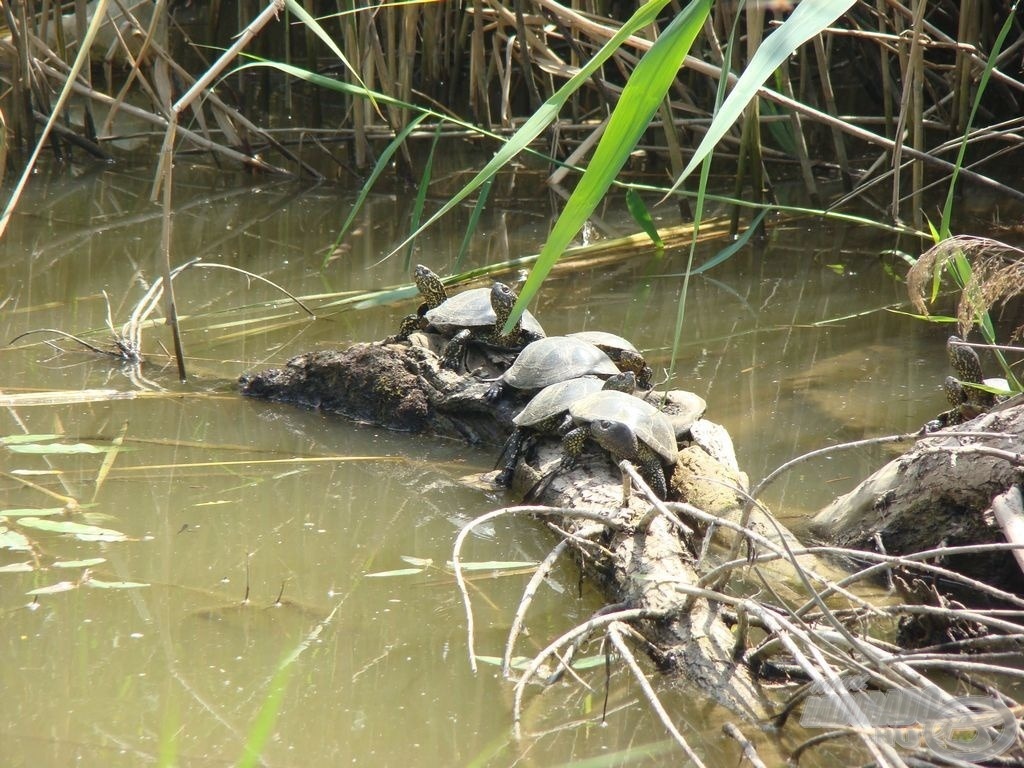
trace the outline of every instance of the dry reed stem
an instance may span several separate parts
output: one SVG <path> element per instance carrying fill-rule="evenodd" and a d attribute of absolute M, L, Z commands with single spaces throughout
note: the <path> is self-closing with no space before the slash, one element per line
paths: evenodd
<path fill-rule="evenodd" d="M 954 236 L 943 240 L 925 251 L 907 273 L 907 293 L 916 310 L 922 314 L 929 314 L 925 298 L 930 295 L 933 280 L 951 260 L 964 256 L 971 264 L 971 276 L 960 292 L 957 314 L 961 335 L 965 336 L 984 314 L 997 304 L 1002 304 L 1024 293 L 1024 250 L 989 238 L 970 236 Z M 1020 325 L 1011 334 L 1011 339 L 1021 338 L 1024 334 L 1024 325 Z"/>

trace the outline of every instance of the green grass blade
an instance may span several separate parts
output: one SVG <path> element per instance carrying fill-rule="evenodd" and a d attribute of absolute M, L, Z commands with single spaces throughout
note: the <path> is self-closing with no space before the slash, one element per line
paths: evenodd
<path fill-rule="evenodd" d="M 489 162 L 460 190 L 450 199 L 413 234 L 410 239 L 431 225 L 471 194 L 521 152 L 555 120 L 564 104 L 617 50 L 630 35 L 655 21 L 659 12 L 668 4 L 668 0 L 652 0 L 642 5 L 638 9 L 588 62 L 541 106 L 516 133 L 511 136 Z M 407 240 L 397 246 L 391 253 L 396 253 L 406 245 Z M 701 0 L 703 5 L 710 0 Z"/>
<path fill-rule="evenodd" d="M 745 246 L 756 232 L 761 222 L 770 211 L 764 209 L 752 220 L 747 228 L 737 240 L 722 249 L 713 257 L 699 266 L 690 270 L 690 275 L 698 275 L 706 272 L 726 261 Z"/>
<path fill-rule="evenodd" d="M 630 76 L 587 168 L 568 200 L 521 291 L 516 307 L 505 327 L 508 332 L 539 288 L 547 274 L 605 194 L 664 98 L 694 40 L 701 29 L 711 6 L 711 0 L 694 0 L 674 19 L 642 58 Z"/>
<path fill-rule="evenodd" d="M 741 114 L 761 86 L 785 60 L 805 42 L 825 29 L 854 4 L 854 0 L 815 0 L 799 3 L 788 19 L 763 41 L 713 120 L 709 129 L 690 161 L 674 184 L 673 191 L 681 184 L 713 149 Z"/>
<path fill-rule="evenodd" d="M 395 153 L 411 132 L 415 130 L 426 118 L 428 114 L 421 114 L 414 119 L 396 135 L 380 155 L 369 176 L 360 191 L 351 210 L 333 244 L 325 255 L 321 266 L 321 270 L 325 269 L 331 256 L 335 252 L 351 226 L 356 216 L 361 209 L 376 182 L 385 169 L 389 167 L 391 159 Z"/>
<path fill-rule="evenodd" d="M 638 193 L 633 188 L 627 188 L 626 193 L 626 201 L 627 207 L 632 217 L 651 239 L 655 246 L 659 248 L 664 248 L 664 243 L 657 230 L 657 228 L 647 207 Z"/>
<path fill-rule="evenodd" d="M 685 321 L 689 285 L 694 262 L 707 193 L 707 186 L 710 173 L 712 156 L 710 152 L 702 161 L 695 203 L 692 233 L 685 271 L 679 296 L 673 336 L 672 351 L 669 364 L 670 375 L 674 374 Z M 735 42 L 739 38 L 738 31 L 741 16 L 737 13 L 734 18 L 723 59 L 730 62 L 733 58 L 732 52 Z M 723 76 L 719 80 L 716 90 L 713 114 L 718 114 L 724 101 L 728 78 Z"/>
<path fill-rule="evenodd" d="M 493 183 L 493 177 L 483 183 L 477 200 L 468 222 L 465 234 L 453 266 L 453 271 L 458 272 L 462 267 L 463 261 L 479 225 L 479 221 L 487 202 Z"/>
<path fill-rule="evenodd" d="M 416 233 L 419 227 L 432 174 L 434 154 L 440 140 L 443 123 L 438 123 L 422 172 L 413 207 L 410 228 L 412 232 L 407 242 L 405 266 L 407 272 L 410 268 L 412 259 Z"/>
<path fill-rule="evenodd" d="M 357 71 L 351 65 L 344 54 L 335 42 L 314 17 L 308 13 L 301 3 L 296 0 L 284 0 L 289 11 L 312 31 L 338 58 L 361 86 L 365 86 Z"/>
<path fill-rule="evenodd" d="M 262 704 L 259 712 L 248 733 L 243 755 L 236 765 L 239 768 L 253 768 L 264 763 L 260 757 L 265 746 L 271 737 L 289 680 L 291 669 L 291 663 L 282 663 L 276 671 L 270 683 L 269 692 Z"/>

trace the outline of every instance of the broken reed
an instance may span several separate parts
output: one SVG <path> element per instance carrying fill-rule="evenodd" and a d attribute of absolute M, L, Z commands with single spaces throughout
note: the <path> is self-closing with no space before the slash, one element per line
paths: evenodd
<path fill-rule="evenodd" d="M 242 71 L 219 82 L 218 98 L 197 106 L 192 127 L 206 140 L 204 148 L 267 170 L 311 171 L 277 146 L 283 161 L 258 162 L 253 157 L 273 144 L 264 127 L 291 131 L 292 141 L 307 130 L 343 131 L 351 146 L 349 161 L 362 170 L 374 161 L 373 137 L 395 135 L 416 116 L 408 105 L 425 105 L 501 133 L 522 122 L 606 41 L 637 4 L 587 0 L 566 4 L 549 0 L 467 0 L 463 2 L 309 3 L 302 4 L 345 56 L 347 65 L 319 38 L 315 26 L 290 7 L 254 41 L 248 53 L 330 76 L 393 97 L 398 103 L 376 103 L 359 95 L 331 93 L 264 69 Z M 816 204 L 827 203 L 816 181 L 826 174 L 842 179 L 847 191 L 869 179 L 887 182 L 891 214 L 898 218 L 908 180 L 916 212 L 925 183 L 921 154 L 948 154 L 935 140 L 951 139 L 964 129 L 987 53 L 1011 8 L 1002 2 L 876 2 L 855 4 L 830 30 L 796 51 L 766 86 L 831 118 L 781 108 L 762 98 L 724 140 L 718 154 L 738 163 L 737 196 L 748 186 L 759 199 L 772 184 L 765 168 L 795 167 Z M 128 4 L 138 16 L 123 15 L 114 2 L 109 7 L 120 23 L 108 26 L 93 52 L 91 78 L 76 89 L 92 107 L 79 127 L 64 122 L 50 139 L 58 156 L 67 156 L 75 146 L 102 157 L 114 128 L 107 117 L 116 109 L 146 112 L 158 137 L 174 93 L 194 82 L 217 56 L 207 46 L 224 47 L 266 4 L 249 0 L 236 4 L 155 6 L 162 15 L 153 24 L 151 3 Z M 695 52 L 707 66 L 686 66 L 644 140 L 675 176 L 710 119 L 720 70 L 740 72 L 786 10 L 759 3 L 717 2 Z M 76 51 L 73 42 L 89 22 L 46 2 L 32 15 L 23 3 L 2 5 L 7 38 L 2 48 L 5 95 L 0 105 L 16 150 L 27 153 L 51 107 L 48 94 L 58 90 Z M 647 43 L 634 37 L 572 101 L 543 150 L 563 160 L 602 123 Z M 998 137 L 1019 127 L 1016 107 L 1024 84 L 998 68 L 1011 70 L 1021 34 L 1019 25 L 1010 32 L 980 114 L 992 123 L 1011 117 L 974 150 L 973 160 L 1007 150 Z M 913 170 L 908 179 L 887 170 L 905 161 Z M 849 157 L 869 171 L 856 178 Z M 864 130 L 879 137 L 878 145 L 864 141 Z"/>

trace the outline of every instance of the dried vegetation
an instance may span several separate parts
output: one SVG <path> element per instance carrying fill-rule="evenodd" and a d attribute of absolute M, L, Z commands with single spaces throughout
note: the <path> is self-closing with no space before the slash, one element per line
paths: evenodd
<path fill-rule="evenodd" d="M 512 131 L 572 76 L 636 9 L 632 3 L 587 2 L 568 4 L 547 0 L 335 4 L 286 2 L 223 4 L 161 2 L 88 4 L 107 8 L 108 20 L 96 29 L 89 52 L 75 42 L 87 38 L 91 19 L 47 2 L 27 12 L 24 4 L 4 4 L 5 37 L 2 42 L 5 127 L 18 158 L 27 157 L 60 100 L 54 97 L 69 82 L 80 108 L 52 123 L 50 147 L 61 158 L 83 150 L 99 158 L 118 154 L 114 140 L 128 136 L 117 119 L 128 114 L 151 127 L 129 130 L 131 137 L 160 139 L 175 121 L 181 149 L 203 150 L 223 161 L 270 173 L 333 174 L 341 167 L 368 168 L 375 156 L 374 140 L 393 137 L 427 109 L 430 113 L 414 135 L 466 133 L 471 123 L 490 136 Z M 858 3 L 853 4 L 828 30 L 793 52 L 741 121 L 719 142 L 718 155 L 738 162 L 737 198 L 747 185 L 755 202 L 769 199 L 773 179 L 783 174 L 799 176 L 818 205 L 841 204 L 868 194 L 889 219 L 921 212 L 924 192 L 957 165 L 956 151 L 974 108 L 978 114 L 966 137 L 971 152 L 962 173 L 1017 200 L 1022 194 L 990 177 L 995 161 L 1018 149 L 1021 122 L 1020 25 L 1013 21 L 995 61 L 988 58 L 1011 9 L 1003 2 Z M 674 179 L 711 121 L 716 89 L 723 72 L 739 73 L 789 9 L 789 4 L 717 4 L 641 144 Z M 625 82 L 659 31 L 632 36 L 571 100 L 538 148 L 558 162 L 578 163 L 594 145 Z M 295 77 L 266 69 L 247 69 L 225 77 L 246 53 L 284 64 Z M 300 80 L 320 76 L 350 86 L 333 94 Z M 233 55 L 211 60 L 211 47 L 231 44 Z M 973 104 L 981 77 L 991 80 L 981 104 Z M 680 11 L 672 3 L 663 10 L 661 27 Z M 401 155 L 406 173 L 412 172 L 408 141 Z M 841 197 L 822 181 L 841 181 Z"/>

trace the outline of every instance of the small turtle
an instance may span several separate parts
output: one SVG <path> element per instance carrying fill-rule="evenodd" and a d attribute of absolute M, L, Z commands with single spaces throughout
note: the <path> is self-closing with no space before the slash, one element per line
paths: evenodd
<path fill-rule="evenodd" d="M 498 460 L 504 467 L 495 480 L 506 487 L 510 484 L 516 464 L 524 452 L 525 441 L 531 434 L 559 434 L 566 425 L 568 410 L 572 403 L 592 393 L 605 389 L 631 393 L 636 389 L 636 377 L 633 372 L 627 371 L 612 376 L 605 381 L 593 376 L 579 377 L 549 385 L 536 394 L 527 405 L 512 421 L 516 426 L 504 446 Z"/>
<path fill-rule="evenodd" d="M 506 386 L 525 391 L 536 391 L 558 382 L 589 375 L 606 377 L 618 374 L 619 370 L 608 356 L 594 345 L 584 341 L 563 336 L 552 336 L 535 341 L 529 344 L 520 352 L 512 366 L 499 377 L 486 393 L 486 398 L 494 402 L 503 395 Z"/>
<path fill-rule="evenodd" d="M 428 330 L 451 337 L 441 356 L 441 366 L 457 370 L 468 342 L 475 341 L 497 349 L 516 351 L 533 341 L 544 337 L 544 331 L 531 313 L 525 313 L 508 334 L 503 334 L 502 330 L 518 297 L 514 291 L 503 283 L 495 282 L 490 289 L 473 289 L 453 296 L 437 307 L 427 311 L 424 316 Z"/>
<path fill-rule="evenodd" d="M 674 427 L 677 440 L 689 439 L 691 428 L 702 417 L 706 410 L 707 404 L 705 400 L 695 393 L 683 390 L 671 390 L 659 396 L 660 407 Z"/>
<path fill-rule="evenodd" d="M 1005 379 L 993 378 L 985 379 L 979 356 L 973 348 L 965 345 L 959 337 L 952 335 L 947 340 L 946 349 L 950 364 L 959 377 L 947 376 L 944 385 L 947 399 L 951 406 L 951 410 L 939 415 L 934 424 L 939 428 L 967 421 L 989 410 L 998 403 L 999 398 L 991 392 L 974 385 L 980 385 L 1007 390 L 1009 386 Z"/>
<path fill-rule="evenodd" d="M 569 414 L 577 427 L 566 433 L 562 440 L 563 456 L 560 469 L 569 469 L 574 466 L 588 438 L 592 439 L 611 454 L 616 461 L 626 459 L 633 463 L 658 497 L 664 499 L 668 495 L 665 468 L 675 464 L 678 452 L 674 428 L 666 416 L 655 407 L 636 397 L 620 392 L 602 390 L 575 401 L 569 406 Z"/>
<path fill-rule="evenodd" d="M 386 343 L 395 343 L 407 340 L 412 332 L 426 329 L 427 325 L 425 318 L 427 312 L 440 306 L 448 299 L 446 288 L 440 278 L 430 269 L 422 265 L 416 265 L 413 276 L 415 284 L 423 300 L 416 313 L 406 316 L 400 324 L 398 333 L 386 339 Z"/>
<path fill-rule="evenodd" d="M 634 372 L 637 378 L 637 386 L 642 389 L 650 389 L 653 372 L 643 356 L 631 342 L 618 335 L 602 331 L 584 331 L 567 334 L 568 338 L 576 338 L 593 344 L 606 353 L 621 370 Z"/>

